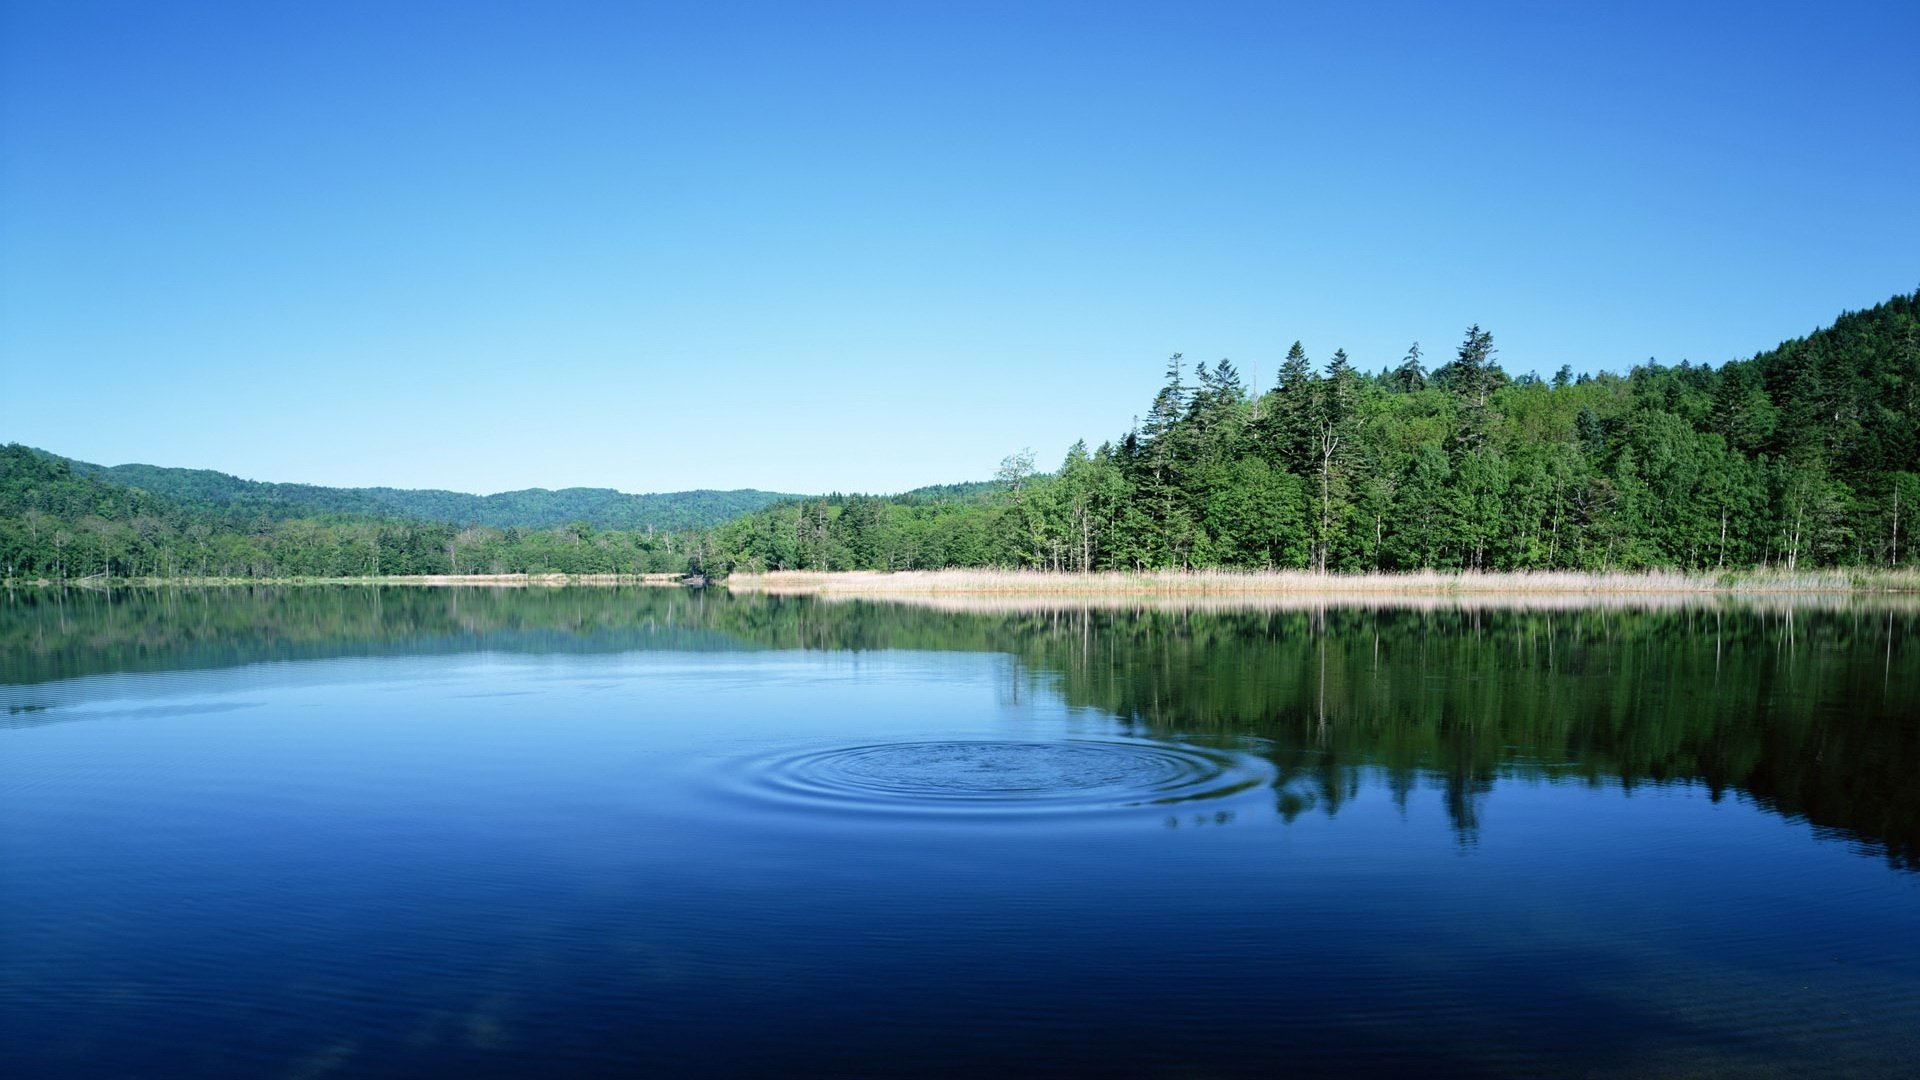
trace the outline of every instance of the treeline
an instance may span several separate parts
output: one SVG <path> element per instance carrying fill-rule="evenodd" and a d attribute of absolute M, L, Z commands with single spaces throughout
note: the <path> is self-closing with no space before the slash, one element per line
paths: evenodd
<path fill-rule="evenodd" d="M 407 575 L 557 573 L 573 575 L 705 572 L 717 566 L 710 528 L 606 528 L 584 519 L 553 525 L 539 524 L 557 503 L 528 514 L 534 524 L 498 526 L 419 519 L 402 515 L 313 509 L 273 494 L 304 485 L 255 484 L 215 472 L 135 466 L 103 469 L 19 444 L 0 446 L 0 576 L 8 579 L 345 577 Z M 991 481 L 929 486 L 891 497 L 891 505 L 903 508 L 990 507 L 1001 489 Z M 755 505 L 793 497 L 743 491 L 618 497 L 661 501 L 704 496 L 745 497 Z M 818 505 L 858 504 L 866 497 L 828 495 Z M 310 489 L 349 497 L 390 489 Z M 716 515 L 718 502 L 697 502 L 699 516 Z M 394 491 L 409 496 L 457 495 L 430 491 Z M 556 497 L 590 489 L 534 493 Z M 117 482 L 110 477 L 140 478 L 140 484 Z"/>
<path fill-rule="evenodd" d="M 1396 366 L 1364 374 L 1339 350 L 1319 369 L 1296 342 L 1271 389 L 1248 388 L 1230 361 L 1190 367 L 1176 354 L 1146 415 L 1127 433 L 1092 450 L 1076 443 L 1056 473 L 1036 474 L 1030 454 L 1008 458 L 990 501 L 913 503 L 869 497 L 791 502 L 719 526 L 712 546 L 719 569 L 907 569 L 990 565 L 1065 570 L 1224 567 L 1310 568 L 1331 571 L 1719 568 L 1904 565 L 1915 563 L 1912 520 L 1920 495 L 1920 292 L 1842 317 L 1831 327 L 1723 367 L 1646 363 L 1624 375 L 1508 377 L 1489 332 L 1472 326 L 1447 361 L 1431 369 L 1417 343 Z"/>
<path fill-rule="evenodd" d="M 607 530 L 581 522 L 548 528 L 501 528 L 343 514 L 292 516 L 273 513 L 239 514 L 226 507 L 169 498 L 90 475 L 63 458 L 16 444 L 0 448 L 0 569 L 8 579 L 223 577 L 334 577 L 470 573 L 634 574 L 684 571 L 691 562 L 705 562 L 707 534 L 700 530 Z"/>

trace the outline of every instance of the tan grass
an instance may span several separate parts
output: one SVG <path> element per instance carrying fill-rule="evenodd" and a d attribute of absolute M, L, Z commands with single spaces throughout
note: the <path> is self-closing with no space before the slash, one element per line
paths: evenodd
<path fill-rule="evenodd" d="M 1348 602 L 1415 596 L 1451 597 L 1570 596 L 1853 595 L 1864 593 L 1920 593 L 1920 571 L 1745 572 L 1719 575 L 1663 571 L 1640 573 L 1523 572 L 1491 573 L 1426 571 L 1401 574 L 1320 574 L 1304 571 L 1231 571 L 1227 570 L 1075 573 L 957 569 L 887 573 L 874 571 L 824 572 L 793 571 L 733 575 L 725 581 L 729 589 L 770 593 L 802 593 L 826 596 L 911 597 L 1050 597 L 1073 598 L 1214 597 L 1232 599 L 1268 597 L 1333 598 Z"/>
<path fill-rule="evenodd" d="M 827 592 L 815 593 L 759 593 L 768 596 L 811 596 L 824 603 L 887 603 L 957 614 L 992 615 L 1083 613 L 1093 611 L 1152 611 L 1182 613 L 1283 612 L 1359 609 L 1378 611 L 1502 611 L 1572 612 L 1599 608 L 1640 611 L 1721 608 L 1782 615 L 1797 611 L 1920 612 L 1920 593 L 1736 592 L 1702 590 L 1690 592 L 1389 593 L 1385 592 L 1192 594 L 1035 594 Z"/>

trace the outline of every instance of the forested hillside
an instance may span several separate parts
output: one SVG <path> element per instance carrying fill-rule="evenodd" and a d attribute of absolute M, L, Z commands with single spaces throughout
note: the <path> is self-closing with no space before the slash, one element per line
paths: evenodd
<path fill-rule="evenodd" d="M 1920 495 L 1920 292 L 1842 317 L 1831 327 L 1723 367 L 1644 364 L 1623 375 L 1508 377 L 1490 332 L 1472 326 L 1446 361 L 1432 368 L 1416 343 L 1398 364 L 1365 375 L 1339 350 L 1318 366 L 1296 342 L 1271 389 L 1249 388 L 1230 361 L 1190 366 L 1177 354 L 1139 426 L 1091 450 L 1079 443 L 1053 475 L 1035 475 L 1030 457 L 1008 458 L 997 499 L 975 505 L 862 498 L 784 504 L 720 527 L 714 545 L 723 566 L 755 569 L 888 568 L 989 565 L 1075 570 L 1213 566 L 1314 568 L 1327 570 L 1728 568 L 1914 564 L 1912 517 Z"/>
<path fill-rule="evenodd" d="M 0 450 L 0 566 L 9 578 L 111 576 L 341 576 L 437 573 L 584 573 L 991 566 L 1081 570 L 1216 566 L 1354 571 L 1433 568 L 1482 570 L 1915 566 L 1914 510 L 1920 491 L 1920 292 L 1840 317 L 1832 326 L 1723 367 L 1644 364 L 1624 374 L 1509 378 L 1490 332 L 1471 326 L 1446 361 L 1431 368 L 1416 344 L 1399 363 L 1362 374 L 1341 350 L 1319 365 L 1296 343 L 1271 389 L 1248 388 L 1230 361 L 1191 366 L 1175 355 L 1143 421 L 1094 449 L 1076 443 L 1056 473 L 1036 473 L 1030 453 L 1009 456 L 993 482 L 934 486 L 891 497 L 858 495 L 805 499 L 745 491 L 636 496 L 586 489 L 491 495 L 258 484 L 200 470 L 86 466 L 17 444 Z M 715 516 L 753 510 L 709 529 Z"/>
<path fill-rule="evenodd" d="M 546 528 L 494 528 L 340 513 L 289 516 L 285 507 L 262 507 L 251 513 L 241 506 L 168 498 L 107 480 L 56 456 L 16 444 L 0 447 L 0 569 L 8 578 L 161 577 L 188 576 L 250 577 L 552 572 L 590 574 L 681 571 L 702 556 L 705 534 L 698 530 L 603 530 L 581 522 Z"/>
<path fill-rule="evenodd" d="M 725 491 L 705 490 L 652 494 L 629 494 L 605 488 L 530 489 L 485 496 L 435 489 L 347 488 L 251 481 L 215 471 L 134 464 L 106 467 L 73 460 L 74 470 L 159 495 L 200 512 L 242 518 L 265 516 L 275 520 L 329 514 L 347 514 L 501 528 L 547 528 L 581 522 L 597 529 L 693 529 L 711 526 L 756 509 L 798 496 L 746 489 Z"/>

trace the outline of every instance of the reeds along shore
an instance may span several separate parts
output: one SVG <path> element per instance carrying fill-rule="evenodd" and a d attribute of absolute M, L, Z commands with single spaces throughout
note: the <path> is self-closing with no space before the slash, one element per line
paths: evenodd
<path fill-rule="evenodd" d="M 1332 597 L 1358 599 L 1416 596 L 1641 596 L 1920 594 L 1920 570 L 1842 570 L 1790 573 L 1761 570 L 1715 574 L 1660 571 L 1641 573 L 1514 572 L 1506 573 L 1445 572 L 1322 574 L 1303 571 L 1178 571 L 1071 573 L 958 569 L 886 573 L 874 571 L 821 572 L 789 571 L 732 575 L 724 583 L 739 591 L 873 597 L 965 596 L 1108 597 Z"/>

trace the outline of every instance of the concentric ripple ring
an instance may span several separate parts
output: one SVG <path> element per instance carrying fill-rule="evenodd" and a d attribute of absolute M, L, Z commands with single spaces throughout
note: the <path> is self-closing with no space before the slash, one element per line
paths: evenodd
<path fill-rule="evenodd" d="M 802 753 L 766 763 L 756 780 L 766 793 L 787 799 L 877 810 L 1023 811 L 1159 806 L 1225 797 L 1267 782 L 1258 760 L 1247 755 L 1193 746 L 1141 741 L 1008 741 L 960 740 L 870 744 Z"/>

